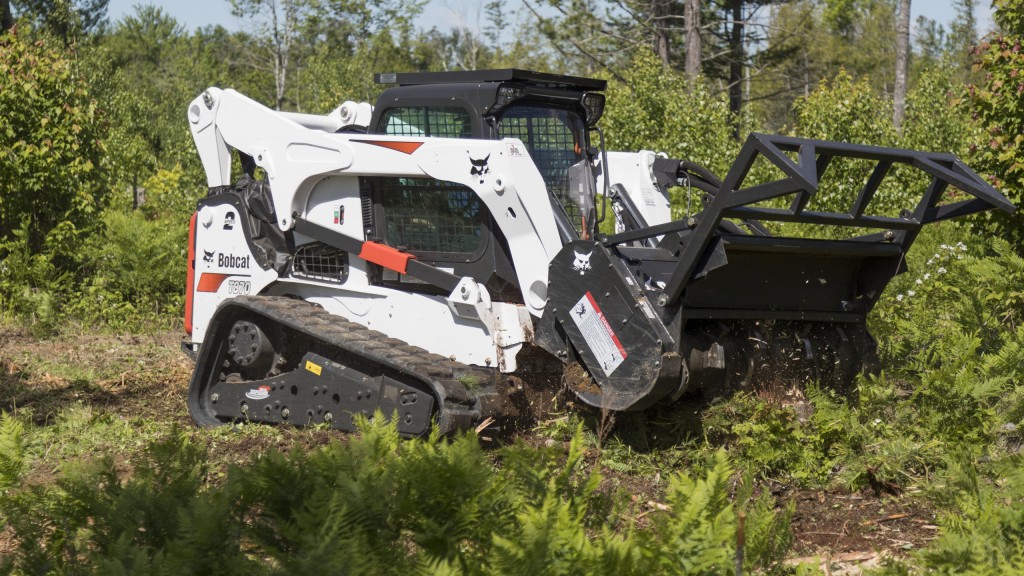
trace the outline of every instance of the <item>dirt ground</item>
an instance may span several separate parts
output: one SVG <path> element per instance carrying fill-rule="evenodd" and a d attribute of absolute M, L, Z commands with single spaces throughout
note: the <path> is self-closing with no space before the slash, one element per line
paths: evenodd
<path fill-rule="evenodd" d="M 40 340 L 28 332 L 0 326 L 0 411 L 30 413 L 34 423 L 46 427 L 62 410 L 72 406 L 89 406 L 93 413 L 158 422 L 168 429 L 173 425 L 193 429 L 186 407 L 186 392 L 193 363 L 180 350 L 181 334 L 171 331 L 141 336 L 81 335 Z M 923 547 L 937 534 L 934 513 L 923 499 L 907 494 L 867 491 L 856 493 L 794 489 L 786 486 L 768 486 L 782 507 L 791 502 L 795 509 L 792 524 L 794 542 L 789 563 L 817 563 L 825 574 L 859 574 L 862 570 L 878 566 L 889 557 L 900 557 Z M 206 435 L 196 429 L 196 438 L 208 438 L 214 462 L 223 466 L 248 461 L 253 455 L 275 448 L 287 452 L 297 447 L 308 448 L 345 438 L 342 433 L 327 431 L 310 432 L 293 429 L 268 434 Z M 627 484 L 635 499 L 651 507 L 658 507 L 654 485 L 639 479 L 614 478 L 618 485 Z M 31 474 L 33 481 L 44 481 L 54 469 L 45 467 Z M 117 456 L 119 468 L 130 469 L 130 451 Z M 529 442 L 539 444 L 551 441 L 541 438 L 525 438 Z"/>

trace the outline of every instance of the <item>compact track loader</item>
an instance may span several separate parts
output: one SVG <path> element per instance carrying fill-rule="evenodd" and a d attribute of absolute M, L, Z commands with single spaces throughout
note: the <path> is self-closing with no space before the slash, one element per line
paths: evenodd
<path fill-rule="evenodd" d="M 905 270 L 905 255 L 924 224 L 995 208 L 1012 212 L 1013 206 L 953 155 L 757 134 L 750 135 L 724 179 L 690 162 L 648 152 L 607 152 L 597 124 L 604 108 L 604 81 L 511 69 L 473 72 L 379 74 L 377 83 L 390 84 L 375 105 L 347 102 L 326 117 L 273 111 L 234 91 L 210 88 L 189 104 L 188 119 L 210 185 L 190 224 L 185 347 L 197 360 L 189 391 L 189 411 L 201 426 L 243 420 L 352 429 L 355 414 L 391 414 L 404 435 L 464 429 L 515 410 L 523 373 L 572 367 L 579 377 L 561 379 L 580 402 L 611 411 L 638 410 L 675 401 L 692 390 L 715 395 L 777 377 L 813 379 L 842 391 L 875 362 L 875 344 L 864 321 L 890 279 Z M 831 165 L 852 161 L 868 165 L 867 176 L 840 212 L 815 209 L 815 196 Z M 877 214 L 871 207 L 883 181 L 899 169 L 917 172 L 918 200 L 896 214 Z M 674 221 L 667 189 L 677 185 L 697 194 L 691 214 Z M 787 237 L 770 234 L 779 222 L 825 232 L 821 237 Z M 771 175 L 751 183 L 752 173 Z"/>

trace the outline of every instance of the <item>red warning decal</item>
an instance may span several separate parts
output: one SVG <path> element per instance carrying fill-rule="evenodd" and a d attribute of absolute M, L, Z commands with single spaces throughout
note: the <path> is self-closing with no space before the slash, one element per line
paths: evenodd
<path fill-rule="evenodd" d="M 590 349 L 600 364 L 607 377 L 629 356 L 591 293 L 588 291 L 575 305 L 569 313 Z"/>

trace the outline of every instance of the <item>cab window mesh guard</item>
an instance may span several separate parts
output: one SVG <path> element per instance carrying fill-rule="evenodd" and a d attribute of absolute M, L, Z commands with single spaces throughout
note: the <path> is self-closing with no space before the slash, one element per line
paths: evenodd
<path fill-rule="evenodd" d="M 381 178 L 380 183 L 382 201 L 385 241 L 388 245 L 411 251 L 472 254 L 477 252 L 481 246 L 483 233 L 483 213 L 481 201 L 471 189 L 461 184 L 426 178 Z"/>
<path fill-rule="evenodd" d="M 578 143 L 582 141 L 583 127 L 582 121 L 577 115 L 565 110 L 532 106 L 512 106 L 504 112 L 499 123 L 499 138 L 518 138 L 524 143 L 541 174 L 550 193 L 554 195 L 566 212 L 578 235 L 582 233 L 582 220 L 581 209 L 577 201 L 571 198 L 569 187 L 569 168 L 584 158 L 584 154 Z"/>
<path fill-rule="evenodd" d="M 386 111 L 381 120 L 381 126 L 378 132 L 387 135 L 425 137 L 467 138 L 471 137 L 471 123 L 469 115 L 464 109 L 457 107 L 436 107 L 414 106 L 393 108 Z"/>

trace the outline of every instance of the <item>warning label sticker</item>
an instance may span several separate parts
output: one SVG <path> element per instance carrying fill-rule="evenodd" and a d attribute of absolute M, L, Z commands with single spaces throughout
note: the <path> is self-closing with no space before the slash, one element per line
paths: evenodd
<path fill-rule="evenodd" d="M 606 376 L 610 375 L 626 358 L 627 354 L 589 290 L 574 306 L 570 314 L 592 352 L 599 362 Z"/>

